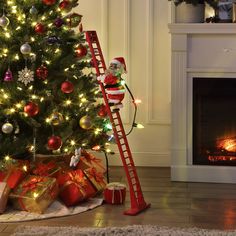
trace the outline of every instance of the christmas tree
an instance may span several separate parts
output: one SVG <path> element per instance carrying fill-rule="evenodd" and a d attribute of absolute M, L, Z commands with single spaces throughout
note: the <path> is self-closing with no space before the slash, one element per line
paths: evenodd
<path fill-rule="evenodd" d="M 47 154 L 52 153 L 71 153 L 77 147 L 91 148 L 97 145 L 103 147 L 107 141 L 107 128 L 108 120 L 103 117 L 104 113 L 100 111 L 102 107 L 99 97 L 100 93 L 83 33 L 81 22 L 82 16 L 72 10 L 78 5 L 78 0 L 1 0 L 0 5 L 2 12 L 0 19 L 0 73 L 1 77 L 0 118 L 1 131 L 0 136 L 0 159 L 7 155 L 15 157 L 25 157 L 31 153 Z"/>

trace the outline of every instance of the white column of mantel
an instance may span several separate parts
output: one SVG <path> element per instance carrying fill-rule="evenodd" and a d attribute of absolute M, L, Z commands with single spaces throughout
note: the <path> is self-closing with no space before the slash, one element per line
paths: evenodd
<path fill-rule="evenodd" d="M 186 90 L 187 82 L 186 78 L 187 76 L 187 34 L 173 34 L 171 40 L 171 51 L 172 56 L 171 61 L 171 74 L 172 79 L 171 83 L 172 89 L 171 88 L 172 104 L 172 149 L 171 164 L 172 166 L 179 165 L 187 165 L 187 136 L 186 138 L 187 132 L 187 94 Z"/>

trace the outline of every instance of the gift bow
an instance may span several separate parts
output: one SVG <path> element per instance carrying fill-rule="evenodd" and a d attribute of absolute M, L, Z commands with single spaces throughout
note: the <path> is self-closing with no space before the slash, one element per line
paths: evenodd
<path fill-rule="evenodd" d="M 103 173 L 97 171 L 96 168 L 92 167 L 93 168 L 88 169 L 88 174 L 94 178 L 98 183 L 102 183 L 104 182 L 104 178 Z"/>
<path fill-rule="evenodd" d="M 39 163 L 37 167 L 33 172 L 35 175 L 46 176 L 48 175 L 50 170 L 56 167 L 56 164 L 55 163 L 51 161 L 52 162 L 46 163 L 48 164 L 40 163 Z"/>
<path fill-rule="evenodd" d="M 85 180 L 84 175 L 82 171 L 76 172 L 78 171 L 72 171 L 74 172 L 69 172 L 68 174 L 70 178 L 70 180 L 68 181 L 75 183 L 75 184 L 80 186 L 85 187 L 87 184 Z"/>
<path fill-rule="evenodd" d="M 97 162 L 95 163 L 99 164 L 103 161 L 102 160 L 97 158 L 91 154 L 86 152 L 87 153 L 83 153 L 86 160 L 91 163 L 92 162 Z"/>

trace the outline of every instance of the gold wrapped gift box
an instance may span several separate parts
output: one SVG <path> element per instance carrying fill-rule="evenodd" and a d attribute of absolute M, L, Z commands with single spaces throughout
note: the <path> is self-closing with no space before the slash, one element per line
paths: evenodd
<path fill-rule="evenodd" d="M 14 208 L 17 209 L 42 214 L 48 207 L 57 197 L 59 191 L 57 182 L 55 178 L 29 175 L 11 194 L 10 192 L 10 199 L 13 204 Z"/>

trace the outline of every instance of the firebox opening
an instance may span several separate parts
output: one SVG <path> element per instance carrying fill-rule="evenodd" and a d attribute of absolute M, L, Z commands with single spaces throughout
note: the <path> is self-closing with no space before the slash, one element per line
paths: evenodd
<path fill-rule="evenodd" d="M 217 165 L 236 166 L 236 78 L 193 78 L 193 164 L 198 165 Z"/>

